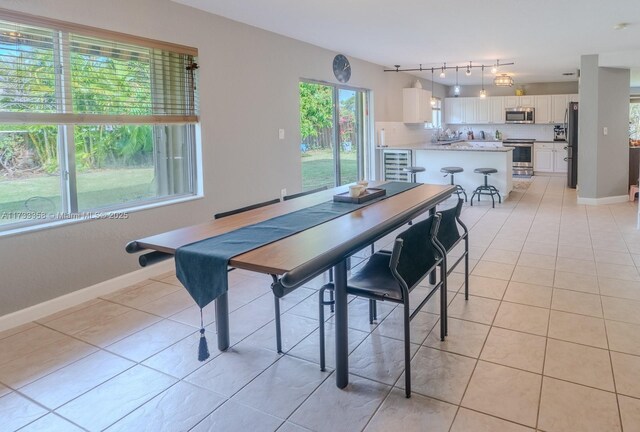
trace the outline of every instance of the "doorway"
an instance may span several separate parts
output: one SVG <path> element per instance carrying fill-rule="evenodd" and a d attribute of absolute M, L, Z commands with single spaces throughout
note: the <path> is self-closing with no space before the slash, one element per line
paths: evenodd
<path fill-rule="evenodd" d="M 369 133 L 369 99 L 367 90 L 310 81 L 300 81 L 300 121 L 301 139 L 300 150 L 301 154 L 303 191 L 325 186 L 333 187 L 357 181 L 365 176 L 366 147 Z"/>

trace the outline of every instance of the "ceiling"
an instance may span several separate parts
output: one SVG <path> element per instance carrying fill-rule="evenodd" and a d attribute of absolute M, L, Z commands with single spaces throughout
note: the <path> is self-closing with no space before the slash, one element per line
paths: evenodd
<path fill-rule="evenodd" d="M 389 67 L 396 64 L 406 67 L 440 67 L 444 61 L 449 65 L 463 65 L 471 61 L 477 64 L 493 64 L 497 58 L 503 63 L 515 62 L 514 66 L 504 67 L 502 71 L 512 75 L 516 83 L 576 81 L 576 76 L 566 77 L 562 73 L 577 71 L 582 54 L 607 54 L 606 66 L 633 68 L 631 86 L 640 86 L 640 10 L 637 0 L 617 0 L 610 2 L 599 0 L 495 0 L 488 2 L 473 0 L 444 0 L 436 1 L 414 0 L 336 0 L 309 1 L 301 0 L 172 0 L 174 1 L 325 48 Z M 460 85 L 480 84 L 480 69 L 475 69 L 469 78 L 460 72 Z M 455 72 L 450 70 L 444 80 L 435 75 L 435 81 L 447 85 L 455 84 Z M 615 30 L 613 26 L 621 22 L 630 23 L 625 30 Z M 490 71 L 485 71 L 485 84 L 491 77 Z M 430 78 L 430 72 L 420 76 Z"/>

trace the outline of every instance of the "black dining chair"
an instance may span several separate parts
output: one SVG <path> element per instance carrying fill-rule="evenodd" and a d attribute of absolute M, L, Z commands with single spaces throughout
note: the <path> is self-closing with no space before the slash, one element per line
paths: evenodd
<path fill-rule="evenodd" d="M 327 186 L 323 186 L 314 189 L 294 194 L 283 196 L 283 201 L 287 201 L 292 199 L 297 198 L 315 193 L 327 190 L 328 188 Z"/>
<path fill-rule="evenodd" d="M 437 214 L 415 224 L 396 237 L 392 251 L 379 251 L 371 256 L 365 265 L 347 281 L 347 293 L 353 295 L 377 301 L 388 301 L 403 305 L 404 317 L 405 392 L 407 398 L 411 396 L 410 345 L 410 322 L 439 288 L 441 301 L 441 316 L 446 316 L 446 294 L 446 268 L 443 261 L 444 251 L 436 239 L 441 216 Z M 433 271 L 440 267 L 440 281 L 432 287 L 427 295 L 410 314 L 409 294 L 419 283 Z M 323 286 L 319 291 L 320 303 L 319 309 L 320 357 L 321 370 L 325 370 L 325 355 L 324 306 L 332 304 L 332 300 L 324 300 L 324 292 L 328 290 L 332 291 L 336 288 L 332 282 Z M 441 341 L 445 338 L 445 320 L 441 320 L 440 333 Z"/>
<path fill-rule="evenodd" d="M 436 239 L 445 253 L 443 257 L 443 265 L 445 270 L 447 278 L 457 266 L 464 260 L 465 266 L 464 272 L 465 278 L 465 300 L 469 299 L 469 245 L 468 230 L 466 226 L 460 218 L 463 203 L 463 199 L 459 198 L 456 206 L 446 210 L 442 210 L 437 212 L 440 217 L 440 225 L 438 230 Z M 449 264 L 449 259 L 447 255 L 464 240 L 464 251 L 461 256 L 457 258 L 453 264 Z M 445 334 L 448 333 L 448 317 L 446 307 L 443 319 L 445 324 Z M 447 293 L 445 290 L 445 305 L 448 304 Z M 458 226 L 462 228 L 463 233 L 461 235 Z"/>

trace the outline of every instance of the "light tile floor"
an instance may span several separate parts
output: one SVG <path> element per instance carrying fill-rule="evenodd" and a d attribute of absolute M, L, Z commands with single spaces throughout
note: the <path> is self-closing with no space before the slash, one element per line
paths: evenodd
<path fill-rule="evenodd" d="M 439 341 L 437 295 L 412 322 L 413 398 L 404 399 L 401 308 L 380 303 L 378 323 L 368 324 L 366 300 L 352 299 L 349 310 L 351 382 L 346 391 L 335 388 L 332 314 L 327 312 L 327 373 L 318 370 L 317 291 L 324 281 L 317 279 L 282 300 L 285 355 L 276 354 L 270 278 L 241 271 L 230 272 L 231 350 L 222 354 L 215 349 L 215 318 L 212 306 L 204 309 L 212 356 L 205 364 L 197 361 L 199 314 L 173 274 L 165 274 L 19 328 L 0 333 L 0 430 L 5 431 L 292 431 L 549 431 L 640 431 L 640 233 L 635 228 L 637 206 L 629 203 L 596 207 L 576 206 L 576 192 L 565 188 L 563 178 L 535 177 L 527 189 L 517 188 L 509 200 L 493 209 L 485 203 L 464 208 L 463 218 L 471 230 L 471 298 L 467 303 L 459 291 L 464 279 L 459 269 L 450 276 L 450 334 L 445 342 Z M 411 296 L 417 299 L 427 289 L 419 287 Z M 389 236 L 376 246 L 388 246 L 393 237 Z"/>

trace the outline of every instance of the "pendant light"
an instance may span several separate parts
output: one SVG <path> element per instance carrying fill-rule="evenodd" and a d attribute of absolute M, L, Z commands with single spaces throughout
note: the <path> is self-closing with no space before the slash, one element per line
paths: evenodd
<path fill-rule="evenodd" d="M 507 87 L 511 86 L 515 83 L 514 82 L 512 77 L 506 74 L 502 74 L 500 75 L 495 77 L 494 81 L 494 85 L 498 86 Z"/>
<path fill-rule="evenodd" d="M 468 67 L 467 65 L 466 73 L 465 71 L 466 76 L 470 76 L 471 74 L 472 62 L 470 60 Z"/>
<path fill-rule="evenodd" d="M 456 66 L 456 83 L 454 89 L 454 96 L 456 96 L 456 97 L 460 95 L 460 87 L 458 81 L 459 68 L 460 67 Z"/>
<path fill-rule="evenodd" d="M 498 73 L 498 69 L 500 65 L 499 62 L 499 60 L 496 60 L 496 63 L 492 66 L 491 73 L 495 75 L 496 74 Z"/>
<path fill-rule="evenodd" d="M 442 70 L 441 68 L 441 72 L 439 76 L 439 77 L 443 79 L 446 78 L 445 69 L 446 71 L 446 61 L 443 65 Z"/>
<path fill-rule="evenodd" d="M 431 98 L 430 103 L 432 107 L 435 107 L 436 103 L 436 100 L 434 96 L 433 97 L 434 83 L 434 70 L 432 67 L 431 72 Z"/>
<path fill-rule="evenodd" d="M 486 91 L 484 88 L 484 64 L 481 68 L 481 76 L 482 88 L 480 92 L 480 97 L 482 98 L 486 98 L 487 94 L 486 95 Z"/>

